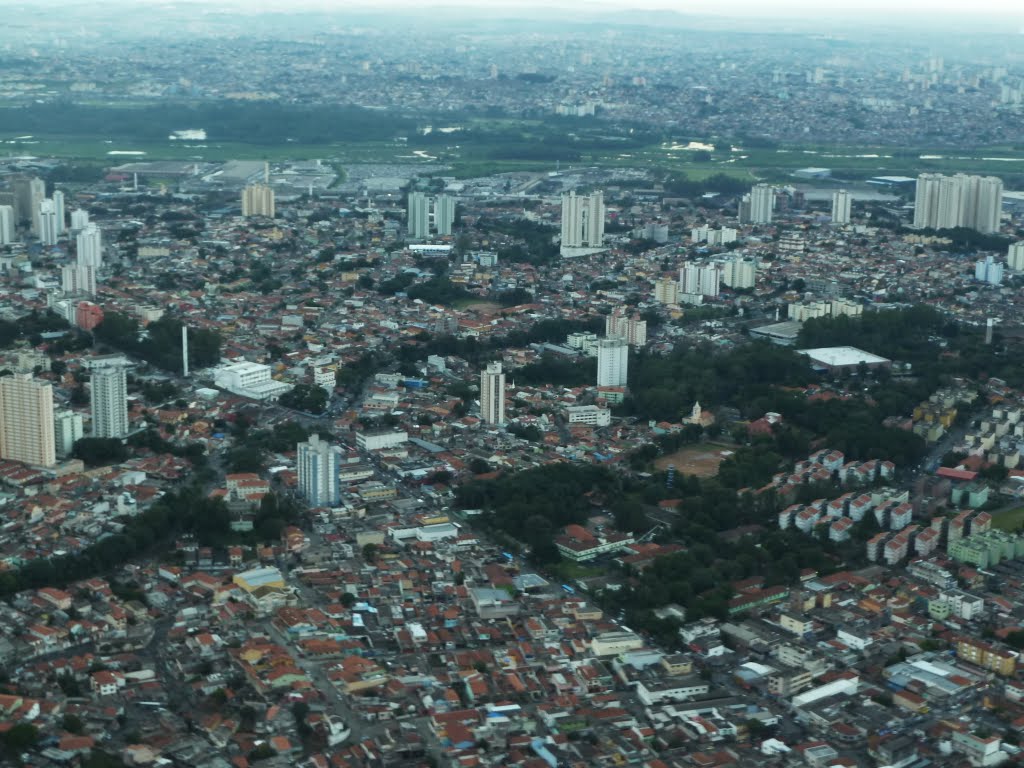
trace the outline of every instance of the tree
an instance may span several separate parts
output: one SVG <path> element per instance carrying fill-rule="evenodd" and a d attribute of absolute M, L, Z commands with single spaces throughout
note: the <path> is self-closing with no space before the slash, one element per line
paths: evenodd
<path fill-rule="evenodd" d="M 73 734 L 79 735 L 84 732 L 84 725 L 79 717 L 70 713 L 63 715 L 61 727 L 66 731 Z"/>
<path fill-rule="evenodd" d="M 328 393 L 320 386 L 305 384 L 298 384 L 291 390 L 280 396 L 278 403 L 282 406 L 309 413 L 320 414 L 325 410 L 328 400 Z"/>
<path fill-rule="evenodd" d="M 96 466 L 119 463 L 125 460 L 128 456 L 128 450 L 119 438 L 102 438 L 90 437 L 80 439 L 74 444 L 73 451 L 74 457 L 80 459 L 88 466 Z"/>
<path fill-rule="evenodd" d="M 362 556 L 365 561 L 369 563 L 375 562 L 380 550 L 379 544 L 369 543 L 362 548 Z"/>
<path fill-rule="evenodd" d="M 34 746 L 39 741 L 39 731 L 35 726 L 24 723 L 19 723 L 6 731 L 0 738 L 8 751 L 15 754 L 20 753 Z"/>

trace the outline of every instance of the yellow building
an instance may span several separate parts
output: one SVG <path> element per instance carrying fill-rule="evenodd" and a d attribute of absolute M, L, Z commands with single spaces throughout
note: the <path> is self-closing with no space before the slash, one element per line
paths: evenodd
<path fill-rule="evenodd" d="M 263 587 L 272 587 L 280 589 L 285 588 L 285 581 L 278 568 L 268 567 L 262 567 L 253 569 L 237 574 L 233 578 L 233 583 L 250 594 Z"/>
<path fill-rule="evenodd" d="M 35 380 L 31 374 L 15 374 L 0 378 L 0 458 L 23 462 L 36 466 L 50 467 L 56 464 L 56 449 L 53 408 L 52 384 Z"/>
<path fill-rule="evenodd" d="M 977 640 L 966 638 L 960 638 L 957 642 L 957 657 L 978 666 L 989 670 L 1001 676 L 1008 677 L 1014 674 L 1016 666 L 1016 654 L 996 648 L 989 644 Z"/>

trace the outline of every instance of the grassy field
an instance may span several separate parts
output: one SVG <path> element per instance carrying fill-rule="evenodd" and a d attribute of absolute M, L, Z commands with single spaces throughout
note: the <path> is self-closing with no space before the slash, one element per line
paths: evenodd
<path fill-rule="evenodd" d="M 449 145 L 407 144 L 391 141 L 348 141 L 324 144 L 285 143 L 272 146 L 235 142 L 188 142 L 164 141 L 136 142 L 83 136 L 72 138 L 41 135 L 24 141 L 11 134 L 0 137 L 0 149 L 4 154 L 62 157 L 112 166 L 135 160 L 206 160 L 251 159 L 272 161 L 326 159 L 338 166 L 355 163 L 423 163 L 425 173 L 440 166 L 451 166 L 449 173 L 461 178 L 515 171 L 540 172 L 554 170 L 555 160 L 493 159 L 504 154 L 501 140 L 460 145 L 456 133 Z M 760 179 L 779 181 L 789 180 L 793 171 L 810 165 L 831 168 L 836 179 L 854 179 L 880 175 L 916 176 L 919 172 L 966 172 L 1007 175 L 1024 174 L 1024 152 L 1005 147 L 955 151 L 918 148 L 809 146 L 797 148 L 773 148 L 712 152 L 710 158 L 668 142 L 639 148 L 613 149 L 585 152 L 571 162 L 561 162 L 559 166 L 656 167 L 683 173 L 696 182 L 720 173 L 750 182 Z M 508 128 L 519 128 L 528 137 L 536 127 L 531 121 L 505 121 Z M 110 155 L 112 151 L 144 152 L 144 155 Z M 414 154 L 418 151 L 438 159 L 432 162 Z"/>
<path fill-rule="evenodd" d="M 664 471 L 672 464 L 680 474 L 693 475 L 704 478 L 716 476 L 720 465 L 730 450 L 728 446 L 716 444 L 706 444 L 698 446 L 688 446 L 680 449 L 671 454 L 660 457 L 654 461 L 655 468 L 659 471 Z"/>
<path fill-rule="evenodd" d="M 1018 531 L 1024 524 L 1024 506 L 1007 510 L 994 514 L 992 524 L 994 528 L 1006 531 Z"/>
<path fill-rule="evenodd" d="M 494 302 L 472 298 L 457 299 L 453 304 L 456 309 L 465 310 L 473 310 L 485 313 L 496 313 L 502 309 L 501 305 Z"/>

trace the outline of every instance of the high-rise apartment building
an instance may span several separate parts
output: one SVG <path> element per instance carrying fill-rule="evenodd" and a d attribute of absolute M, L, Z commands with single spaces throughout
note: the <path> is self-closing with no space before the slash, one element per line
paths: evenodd
<path fill-rule="evenodd" d="M 1011 270 L 1018 271 L 1024 271 L 1024 241 L 1018 241 L 1010 245 L 1008 249 L 1007 261 L 1007 265 Z"/>
<path fill-rule="evenodd" d="M 314 507 L 320 507 L 337 505 L 340 500 L 340 482 L 339 478 L 342 454 L 342 447 L 331 445 L 315 434 L 310 436 L 309 441 L 297 444 L 298 489 L 301 495 Z"/>
<path fill-rule="evenodd" d="M 57 237 L 61 236 L 65 230 L 65 197 L 63 192 L 59 190 L 55 190 L 52 196 L 56 221 Z"/>
<path fill-rule="evenodd" d="M 89 223 L 80 231 L 76 237 L 77 264 L 81 266 L 87 266 L 99 269 L 103 264 L 102 241 L 102 232 L 95 223 Z"/>
<path fill-rule="evenodd" d="M 654 290 L 654 297 L 655 301 L 662 304 L 673 305 L 679 303 L 679 283 L 675 280 L 668 278 L 663 278 L 655 281 Z"/>
<path fill-rule="evenodd" d="M 757 270 L 755 259 L 732 258 L 724 262 L 722 273 L 722 281 L 726 286 L 736 289 L 745 289 L 755 287 Z"/>
<path fill-rule="evenodd" d="M 14 181 L 12 186 L 15 196 L 15 216 L 17 224 L 27 220 L 30 225 L 32 233 L 38 238 L 40 234 L 39 223 L 39 205 L 45 197 L 45 182 L 38 178 L 21 178 Z"/>
<path fill-rule="evenodd" d="M 849 224 L 851 220 L 852 195 L 846 190 L 838 190 L 832 194 L 832 213 L 831 215 L 832 223 L 842 225 Z"/>
<path fill-rule="evenodd" d="M 614 339 L 601 339 L 598 343 L 598 355 L 597 386 L 622 387 L 627 386 L 628 374 L 628 344 L 622 339 L 612 338 Z"/>
<path fill-rule="evenodd" d="M 771 222 L 775 199 L 774 188 L 770 185 L 762 183 L 753 186 L 750 193 L 750 222 L 756 224 L 766 224 Z"/>
<path fill-rule="evenodd" d="M 89 223 L 89 215 L 87 211 L 82 209 L 76 209 L 71 212 L 71 229 L 77 231 L 84 229 Z"/>
<path fill-rule="evenodd" d="M 61 274 L 61 289 L 66 294 L 92 296 L 96 295 L 96 271 L 94 267 L 75 264 L 70 264 L 62 267 Z"/>
<path fill-rule="evenodd" d="M 53 200 L 49 199 L 43 199 L 39 204 L 36 218 L 38 225 L 38 238 L 43 245 L 53 246 L 57 244 L 59 235 L 57 224 L 56 210 Z"/>
<path fill-rule="evenodd" d="M 623 339 L 632 347 L 641 347 L 646 344 L 647 336 L 647 321 L 640 318 L 638 314 L 627 315 L 625 309 L 620 307 L 606 317 L 605 330 L 606 337 Z"/>
<path fill-rule="evenodd" d="M 92 358 L 89 362 L 91 390 L 92 433 L 93 437 L 110 438 L 121 438 L 127 436 L 129 429 L 129 423 L 127 407 L 127 395 L 126 372 L 129 363 L 124 356 L 116 354 Z"/>
<path fill-rule="evenodd" d="M 1002 264 L 995 261 L 992 255 L 988 255 L 982 260 L 976 261 L 975 274 L 975 279 L 981 282 L 993 285 L 1000 285 L 1003 278 L 1004 268 Z"/>
<path fill-rule="evenodd" d="M 434 210 L 434 226 L 438 235 L 445 236 L 452 234 L 452 228 L 455 217 L 455 199 L 448 195 L 442 194 L 434 198 L 433 206 Z"/>
<path fill-rule="evenodd" d="M 914 218 L 914 227 L 937 229 L 964 227 L 983 233 L 992 233 L 998 231 L 1001 217 L 1003 184 L 997 177 L 985 177 L 962 174 L 947 176 L 940 174 L 922 174 L 917 179 Z"/>
<path fill-rule="evenodd" d="M 490 362 L 481 374 L 480 381 L 480 405 L 481 417 L 484 422 L 491 424 L 503 424 L 505 419 L 505 374 L 502 370 L 502 364 L 498 362 Z"/>
<path fill-rule="evenodd" d="M 13 243 L 16 237 L 16 224 L 14 211 L 14 207 L 9 205 L 0 205 L 0 245 L 5 245 Z"/>
<path fill-rule="evenodd" d="M 275 194 L 273 188 L 268 184 L 252 184 L 245 187 L 242 194 L 242 217 L 258 217 L 275 218 Z"/>
<path fill-rule="evenodd" d="M 599 191 L 584 197 L 576 195 L 575 190 L 562 195 L 561 246 L 568 248 L 588 247 L 597 249 L 603 245 L 605 214 L 603 192 Z"/>
<path fill-rule="evenodd" d="M 410 236 L 416 239 L 428 238 L 430 229 L 430 199 L 424 192 L 410 192 L 408 196 L 407 211 L 407 231 Z"/>
<path fill-rule="evenodd" d="M 35 380 L 31 374 L 15 374 L 0 378 L 0 458 L 46 467 L 53 466 L 56 462 L 52 385 L 48 382 Z"/>
<path fill-rule="evenodd" d="M 72 454 L 75 443 L 84 436 L 83 419 L 81 415 L 70 411 L 62 411 L 55 414 L 54 425 L 55 433 L 54 438 L 56 455 L 63 458 Z"/>
<path fill-rule="evenodd" d="M 688 262 L 680 270 L 680 285 L 682 293 L 693 295 L 717 296 L 720 290 L 722 270 L 713 265 L 700 265 Z"/>

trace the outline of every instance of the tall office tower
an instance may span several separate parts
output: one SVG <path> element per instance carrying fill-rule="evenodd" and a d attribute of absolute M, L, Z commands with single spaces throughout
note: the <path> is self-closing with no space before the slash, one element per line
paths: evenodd
<path fill-rule="evenodd" d="M 434 226 L 438 235 L 451 235 L 455 216 L 455 199 L 451 196 L 442 194 L 434 198 Z"/>
<path fill-rule="evenodd" d="M 16 236 L 14 207 L 9 205 L 0 205 L 0 245 L 5 245 L 13 243 Z"/>
<path fill-rule="evenodd" d="M 64 233 L 65 229 L 65 197 L 63 192 L 59 190 L 55 190 L 52 196 L 55 212 L 57 233 L 58 237 Z"/>
<path fill-rule="evenodd" d="M 623 339 L 601 339 L 598 343 L 598 355 L 597 386 L 626 387 L 628 378 L 628 345 Z"/>
<path fill-rule="evenodd" d="M 127 436 L 129 429 L 127 402 L 126 370 L 129 363 L 123 355 L 115 354 L 92 358 L 89 362 L 91 374 L 91 394 L 92 436 L 104 438 L 121 438 Z"/>
<path fill-rule="evenodd" d="M 562 196 L 561 245 L 565 247 L 599 247 L 603 245 L 605 211 L 603 200 L 603 192 L 599 191 L 585 197 L 577 196 L 574 190 Z"/>
<path fill-rule="evenodd" d="M 429 217 L 430 199 L 424 192 L 410 192 L 408 196 L 407 215 L 407 231 L 410 236 L 416 239 L 423 239 L 429 236 L 430 221 Z"/>
<path fill-rule="evenodd" d="M 93 298 L 96 293 L 96 271 L 94 267 L 75 264 L 62 266 L 61 275 L 61 290 L 66 294 L 85 295 Z"/>
<path fill-rule="evenodd" d="M 89 266 L 99 269 L 103 265 L 102 242 L 102 232 L 95 223 L 90 223 L 78 233 L 76 238 L 77 264 L 81 266 Z"/>
<path fill-rule="evenodd" d="M 62 411 L 55 414 L 54 427 L 55 453 L 62 458 L 72 454 L 75 443 L 84 436 L 83 419 L 81 415 L 70 411 Z"/>
<path fill-rule="evenodd" d="M 1008 249 L 1007 264 L 1010 269 L 1016 271 L 1024 271 L 1024 241 L 1018 241 L 1010 245 Z"/>
<path fill-rule="evenodd" d="M 1001 263 L 995 262 L 992 255 L 988 255 L 982 260 L 976 261 L 975 275 L 975 279 L 981 282 L 993 285 L 1000 285 L 1003 278 L 1004 267 Z"/>
<path fill-rule="evenodd" d="M 342 447 L 332 445 L 320 438 L 318 434 L 312 434 L 307 442 L 302 442 L 297 445 L 298 488 L 301 495 L 305 497 L 311 506 L 318 507 L 337 505 L 340 500 L 340 482 L 339 478 L 342 454 Z"/>
<path fill-rule="evenodd" d="M 45 245 L 56 245 L 58 240 L 57 222 L 55 206 L 53 200 L 49 199 L 44 199 L 39 203 L 37 216 L 38 226 L 38 236 L 41 243 Z"/>
<path fill-rule="evenodd" d="M 969 176 L 964 174 L 949 176 L 938 174 L 921 174 L 917 179 L 914 219 L 914 227 L 941 229 L 964 227 L 983 233 L 998 232 L 1002 209 L 1002 181 L 994 177 Z"/>
<path fill-rule="evenodd" d="M 488 364 L 485 370 L 480 375 L 480 403 L 481 417 L 487 424 L 503 424 L 505 420 L 505 374 L 502 370 L 502 364 L 498 362 L 493 362 Z"/>
<path fill-rule="evenodd" d="M 832 223 L 842 225 L 850 223 L 851 217 L 851 213 L 852 195 L 846 190 L 839 190 L 833 193 L 832 200 Z"/>
<path fill-rule="evenodd" d="M 606 317 L 605 330 L 606 337 L 624 339 L 630 346 L 641 347 L 646 344 L 647 336 L 647 322 L 637 315 L 627 316 L 625 308 L 618 308 Z"/>
<path fill-rule="evenodd" d="M 266 184 L 252 184 L 245 187 L 242 194 L 242 217 L 258 217 L 275 218 L 275 196 L 273 188 Z"/>
<path fill-rule="evenodd" d="M 679 283 L 675 280 L 667 278 L 663 278 L 655 281 L 654 300 L 659 303 L 671 305 L 679 303 Z"/>
<path fill-rule="evenodd" d="M 56 464 L 52 385 L 48 382 L 34 380 L 31 374 L 14 374 L 0 378 L 0 458 L 46 467 Z"/>
<path fill-rule="evenodd" d="M 757 271 L 756 261 L 752 259 L 733 258 L 726 261 L 722 273 L 722 281 L 727 287 L 745 289 L 755 287 Z"/>
<path fill-rule="evenodd" d="M 774 190 L 770 185 L 761 183 L 753 186 L 750 193 L 750 222 L 756 224 L 766 224 L 772 222 L 772 215 L 775 199 Z"/>
<path fill-rule="evenodd" d="M 76 209 L 71 212 L 71 230 L 83 230 L 89 223 L 89 216 L 88 212 L 82 209 Z"/>

